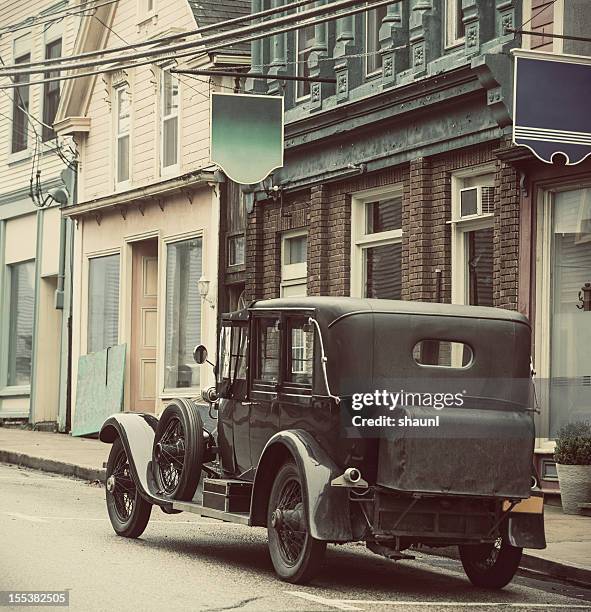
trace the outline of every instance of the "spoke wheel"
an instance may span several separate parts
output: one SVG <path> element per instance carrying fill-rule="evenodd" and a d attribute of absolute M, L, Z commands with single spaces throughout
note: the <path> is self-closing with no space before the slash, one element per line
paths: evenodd
<path fill-rule="evenodd" d="M 512 579 L 518 569 L 522 554 L 522 548 L 514 547 L 509 544 L 506 539 L 499 537 L 493 543 L 485 544 L 460 546 L 459 551 L 463 567 L 469 579 L 475 586 L 498 589 L 507 585 Z"/>
<path fill-rule="evenodd" d="M 113 444 L 107 465 L 106 478 L 106 499 L 107 507 L 112 526 L 117 534 L 126 537 L 135 538 L 140 536 L 147 526 L 151 512 L 152 505 L 141 497 L 138 491 L 132 475 L 128 457 L 125 449 L 119 437 Z"/>
<path fill-rule="evenodd" d="M 202 421 L 196 406 L 189 400 L 183 399 L 176 399 L 165 409 L 156 428 L 153 452 L 153 471 L 160 495 L 170 499 L 185 500 L 191 500 L 197 488 L 200 479 L 205 445 L 204 441 Z"/>
<path fill-rule="evenodd" d="M 268 533 L 270 554 L 276 573 L 285 581 L 302 584 L 314 577 L 325 552 L 326 543 L 314 539 L 309 533 L 305 509 L 301 476 L 294 463 L 288 462 L 281 467 L 275 479 L 271 492 L 268 511 Z"/>

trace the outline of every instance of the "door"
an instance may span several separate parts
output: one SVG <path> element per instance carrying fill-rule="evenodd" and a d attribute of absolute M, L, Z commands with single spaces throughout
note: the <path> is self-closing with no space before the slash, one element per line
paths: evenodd
<path fill-rule="evenodd" d="M 157 374 L 156 370 L 157 330 L 158 313 L 157 306 L 158 280 L 158 244 L 157 239 L 135 243 L 132 248 L 132 314 L 130 359 L 131 371 L 130 389 L 131 397 L 131 410 L 143 412 L 155 412 Z"/>
<path fill-rule="evenodd" d="M 269 315 L 255 318 L 253 322 L 253 334 L 251 342 L 251 360 L 252 376 L 250 380 L 250 447 L 251 465 L 256 467 L 266 443 L 279 429 L 279 405 L 277 396 L 281 374 L 281 325 L 279 316 Z"/>
<path fill-rule="evenodd" d="M 578 189 L 555 193 L 546 210 L 547 215 L 545 248 L 549 255 L 542 280 L 546 288 L 546 301 L 543 294 L 541 307 L 546 309 L 546 322 L 547 342 L 543 336 L 539 341 L 544 342 L 549 382 L 549 438 L 555 438 L 561 426 L 569 422 L 588 420 L 591 416 L 591 312 L 583 310 L 579 296 L 584 284 L 591 282 L 591 189 Z"/>

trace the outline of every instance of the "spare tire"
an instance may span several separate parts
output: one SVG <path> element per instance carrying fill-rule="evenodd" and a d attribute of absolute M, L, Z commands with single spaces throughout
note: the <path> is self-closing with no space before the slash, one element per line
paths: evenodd
<path fill-rule="evenodd" d="M 153 450 L 153 466 L 154 476 L 160 495 L 170 499 L 190 501 L 193 497 L 199 483 L 203 461 L 205 446 L 202 420 L 198 410 L 194 403 L 190 399 L 179 398 L 171 401 L 162 414 L 156 429 Z"/>

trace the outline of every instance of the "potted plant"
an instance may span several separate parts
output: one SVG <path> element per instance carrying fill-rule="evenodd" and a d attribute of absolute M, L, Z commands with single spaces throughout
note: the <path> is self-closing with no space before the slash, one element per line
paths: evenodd
<path fill-rule="evenodd" d="M 580 504 L 591 503 L 591 424 L 584 422 L 569 423 L 562 427 L 558 434 L 554 455 L 557 466 L 560 487 L 563 512 L 567 514 L 581 514 Z"/>

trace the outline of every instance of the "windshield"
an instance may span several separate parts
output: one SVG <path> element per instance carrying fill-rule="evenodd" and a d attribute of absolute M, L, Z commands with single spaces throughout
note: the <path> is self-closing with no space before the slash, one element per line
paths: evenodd
<path fill-rule="evenodd" d="M 218 368 L 217 381 L 221 397 L 243 397 L 246 389 L 246 365 L 248 336 L 246 323 L 228 323 L 223 325 L 220 332 Z"/>

